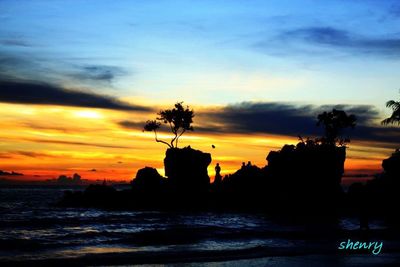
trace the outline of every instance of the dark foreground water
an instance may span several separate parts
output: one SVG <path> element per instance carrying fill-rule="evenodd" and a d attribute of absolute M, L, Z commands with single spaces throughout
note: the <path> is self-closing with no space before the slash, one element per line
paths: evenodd
<path fill-rule="evenodd" d="M 24 262 L 56 260 L 54 264 L 61 259 L 67 264 L 69 260 L 84 259 L 79 262 L 91 264 L 142 263 L 150 262 L 155 263 L 188 261 L 205 262 L 221 261 L 226 263 L 249 260 L 255 265 L 264 265 L 273 258 L 283 266 L 290 266 L 297 260 L 296 265 L 307 264 L 307 259 L 321 260 L 325 257 L 333 257 L 337 260 L 371 262 L 382 260 L 388 263 L 398 259 L 396 254 L 385 255 L 385 253 L 375 256 L 371 254 L 359 255 L 335 255 L 335 249 L 343 237 L 332 237 L 328 230 L 311 237 L 304 235 L 306 228 L 302 223 L 273 219 L 261 214 L 211 213 L 178 213 L 150 211 L 109 211 L 94 209 L 68 208 L 59 208 L 53 205 L 62 197 L 65 187 L 27 186 L 2 187 L 0 189 L 0 262 Z M 355 219 L 347 218 L 336 221 L 331 227 L 350 232 L 357 231 L 359 222 Z M 380 222 L 373 222 L 370 227 L 378 231 L 386 227 Z M 246 266 L 250 262 L 243 262 Z"/>

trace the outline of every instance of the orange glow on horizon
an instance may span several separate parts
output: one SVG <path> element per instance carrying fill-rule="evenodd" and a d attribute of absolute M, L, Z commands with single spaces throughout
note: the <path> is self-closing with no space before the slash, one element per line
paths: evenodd
<path fill-rule="evenodd" d="M 0 113 L 3 119 L 2 130 L 0 134 L 0 155 L 1 161 L 0 170 L 20 172 L 25 176 L 15 176 L 14 179 L 33 180 L 43 180 L 57 178 L 60 174 L 71 176 L 75 173 L 79 173 L 83 179 L 95 180 L 99 179 L 118 180 L 128 181 L 135 177 L 137 170 L 146 166 L 156 167 L 163 176 L 163 162 L 166 146 L 155 142 L 153 133 L 144 133 L 139 129 L 127 129 L 117 123 L 126 120 L 141 122 L 156 116 L 152 113 L 138 112 L 129 112 L 68 107 L 34 105 L 30 106 L 13 104 L 0 104 Z M 221 175 L 225 175 L 234 172 L 240 168 L 242 162 L 250 161 L 261 168 L 267 164 L 266 157 L 271 150 L 278 150 L 285 144 L 297 144 L 298 137 L 282 136 L 267 134 L 207 134 L 195 132 L 183 135 L 180 141 L 180 147 L 189 146 L 212 154 L 213 160 L 208 169 L 211 180 L 215 179 L 214 167 L 218 161 L 222 168 Z M 346 173 L 375 173 L 380 171 L 382 160 L 391 154 L 392 150 L 364 142 L 353 141 L 349 146 L 346 163 Z M 159 138 L 169 138 L 168 134 L 160 133 Z"/>

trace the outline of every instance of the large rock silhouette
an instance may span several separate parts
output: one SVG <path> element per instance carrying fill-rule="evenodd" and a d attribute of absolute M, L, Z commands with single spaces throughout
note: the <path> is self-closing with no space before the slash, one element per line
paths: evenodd
<path fill-rule="evenodd" d="M 223 181 L 223 188 L 226 192 L 238 194 L 243 194 L 250 195 L 246 197 L 254 197 L 258 194 L 263 193 L 265 190 L 267 178 L 266 179 L 264 170 L 254 165 L 246 165 L 248 166 L 243 165 L 239 170 L 232 174 L 227 176 Z"/>
<path fill-rule="evenodd" d="M 295 201 L 306 202 L 313 205 L 326 202 L 335 202 L 342 193 L 341 185 L 341 181 L 344 170 L 344 164 L 346 156 L 346 147 L 340 147 L 327 144 L 312 142 L 301 142 L 296 145 L 286 145 L 279 151 L 271 151 L 267 157 L 268 165 L 266 169 L 269 177 L 271 180 L 273 188 L 277 189 L 281 198 L 294 202 Z"/>
<path fill-rule="evenodd" d="M 131 183 L 132 187 L 132 190 L 139 193 L 158 193 L 165 189 L 166 179 L 161 176 L 158 172 L 157 169 L 150 167 L 146 167 L 139 170 L 138 171 L 134 180 L 133 179 Z"/>
<path fill-rule="evenodd" d="M 168 177 L 169 183 L 174 190 L 187 193 L 194 192 L 208 192 L 210 184 L 210 179 L 208 175 L 207 168 L 211 161 L 211 155 L 198 150 L 193 149 L 189 146 L 184 148 L 171 148 L 167 149 L 164 161 L 165 175 Z"/>
<path fill-rule="evenodd" d="M 382 165 L 383 168 L 386 176 L 389 178 L 387 179 L 391 179 L 395 180 L 394 182 L 400 183 L 400 150 L 396 150 L 389 158 L 383 160 Z"/>
<path fill-rule="evenodd" d="M 382 161 L 382 166 L 385 171 L 381 174 L 376 176 L 376 178 L 372 180 L 367 183 L 367 187 L 370 194 L 374 196 L 374 199 L 376 199 L 376 203 L 382 202 L 385 203 L 385 206 L 398 205 L 400 204 L 400 198 L 399 194 L 400 188 L 400 150 L 396 150 L 390 157 Z"/>
<path fill-rule="evenodd" d="M 400 215 L 398 211 L 400 204 L 400 150 L 396 150 L 390 157 L 382 161 L 383 173 L 375 175 L 375 178 L 367 182 L 366 187 L 367 194 L 363 200 L 365 205 L 368 205 L 368 210 L 370 214 L 384 214 L 386 222 L 392 227 L 398 228 L 400 225 Z"/>

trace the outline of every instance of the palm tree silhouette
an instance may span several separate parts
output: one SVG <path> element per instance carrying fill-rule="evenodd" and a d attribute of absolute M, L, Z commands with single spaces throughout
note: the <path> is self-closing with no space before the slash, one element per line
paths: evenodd
<path fill-rule="evenodd" d="M 386 107 L 391 108 L 392 108 L 393 111 L 391 116 L 385 119 L 381 122 L 383 125 L 394 124 L 398 123 L 396 124 L 400 125 L 400 101 L 397 101 L 391 100 L 386 103 Z"/>

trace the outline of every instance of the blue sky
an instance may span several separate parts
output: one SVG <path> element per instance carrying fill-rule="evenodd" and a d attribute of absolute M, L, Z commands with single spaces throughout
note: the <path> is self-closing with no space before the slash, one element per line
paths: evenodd
<path fill-rule="evenodd" d="M 398 1 L 128 1 L 3 1 L 0 5 L 0 72 L 2 76 L 50 82 L 66 87 L 110 94 L 131 100 L 140 99 L 149 102 L 173 102 L 179 99 L 196 104 L 223 104 L 251 101 L 297 102 L 311 104 L 372 104 L 384 112 L 384 101 L 397 97 L 400 81 L 400 5 Z"/>

